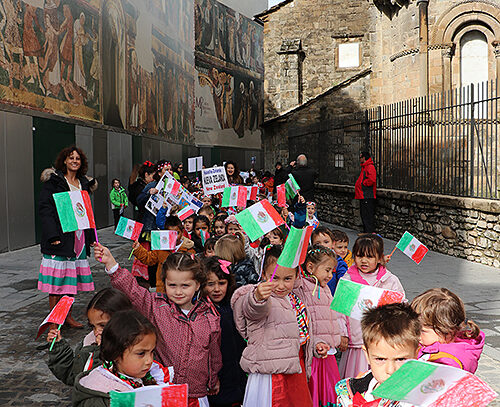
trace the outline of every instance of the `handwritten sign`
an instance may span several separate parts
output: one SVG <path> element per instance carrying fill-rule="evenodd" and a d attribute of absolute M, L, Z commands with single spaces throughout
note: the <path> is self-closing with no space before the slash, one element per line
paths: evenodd
<path fill-rule="evenodd" d="M 203 190 L 205 195 L 212 195 L 224 192 L 224 188 L 229 186 L 227 179 L 226 173 L 224 167 L 215 167 L 211 168 L 207 168 L 202 170 L 202 174 Z"/>

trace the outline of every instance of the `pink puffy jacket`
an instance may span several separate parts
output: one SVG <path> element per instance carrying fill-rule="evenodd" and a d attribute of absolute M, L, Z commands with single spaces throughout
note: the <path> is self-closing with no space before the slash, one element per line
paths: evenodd
<path fill-rule="evenodd" d="M 306 306 L 309 319 L 311 336 L 314 340 L 313 344 L 313 350 L 318 342 L 323 342 L 329 345 L 333 348 L 340 344 L 340 331 L 338 321 L 338 314 L 329 308 L 333 298 L 330 289 L 327 287 L 323 288 L 319 285 L 313 296 L 313 292 L 316 284 L 314 278 L 310 277 L 301 277 L 296 280 L 293 292 L 297 294 Z M 320 291 L 320 295 L 318 299 L 318 288 Z"/>
<path fill-rule="evenodd" d="M 240 363 L 243 370 L 248 373 L 275 374 L 291 374 L 302 373 L 299 357 L 300 343 L 299 330 L 295 312 L 287 296 L 281 298 L 273 294 L 267 301 L 259 302 L 255 299 L 254 293 L 257 285 L 245 285 L 236 290 L 232 296 L 231 303 L 236 326 L 242 337 L 248 340 L 248 346 L 244 349 Z M 311 339 L 305 345 L 305 366 L 311 366 L 312 354 Z"/>

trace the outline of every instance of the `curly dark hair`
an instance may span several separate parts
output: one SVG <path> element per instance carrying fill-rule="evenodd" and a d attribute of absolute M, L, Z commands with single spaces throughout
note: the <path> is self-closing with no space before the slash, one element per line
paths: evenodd
<path fill-rule="evenodd" d="M 67 173 L 67 169 L 64 160 L 71 155 L 74 150 L 79 154 L 81 161 L 81 165 L 77 173 L 77 177 L 82 177 L 86 175 L 88 168 L 88 161 L 86 156 L 84 152 L 77 146 L 73 145 L 74 146 L 67 147 L 60 151 L 55 161 L 54 165 L 55 169 L 61 171 L 65 174 Z"/>

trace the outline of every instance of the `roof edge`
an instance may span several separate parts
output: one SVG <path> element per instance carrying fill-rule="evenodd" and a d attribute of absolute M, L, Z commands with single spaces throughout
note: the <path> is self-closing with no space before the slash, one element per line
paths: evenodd
<path fill-rule="evenodd" d="M 284 0 L 279 3 L 268 9 L 254 16 L 254 19 L 259 19 L 278 10 L 287 4 L 293 1 L 294 0 Z"/>

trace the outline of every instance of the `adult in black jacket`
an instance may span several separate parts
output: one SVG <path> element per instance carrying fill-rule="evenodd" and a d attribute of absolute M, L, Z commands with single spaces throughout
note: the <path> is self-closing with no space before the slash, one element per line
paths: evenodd
<path fill-rule="evenodd" d="M 95 242 L 95 235 L 94 230 L 88 229 L 81 231 L 63 233 L 57 212 L 53 196 L 55 193 L 80 190 L 90 192 L 94 191 L 97 187 L 97 180 L 86 177 L 87 161 L 85 154 L 76 145 L 62 150 L 57 157 L 54 168 L 45 169 L 40 176 L 43 185 L 39 198 L 38 207 L 41 223 L 42 238 L 41 242 L 42 262 L 40 269 L 38 284 L 38 289 L 49 294 L 49 304 L 51 309 L 56 305 L 62 295 L 74 295 L 79 291 L 94 291 L 94 286 L 87 258 L 90 254 L 90 245 Z M 74 320 L 70 313 L 65 321 L 69 326 L 81 328 L 83 325 Z"/>
<path fill-rule="evenodd" d="M 297 157 L 297 161 L 291 163 L 291 166 L 295 165 L 291 172 L 291 173 L 299 185 L 300 187 L 300 195 L 303 196 L 306 202 L 314 202 L 314 185 L 317 175 L 316 171 L 311 168 L 307 166 L 307 157 L 302 154 Z"/>
<path fill-rule="evenodd" d="M 137 202 L 137 198 L 144 189 L 146 185 L 153 181 L 153 178 L 156 171 L 154 164 L 149 161 L 145 161 L 140 167 L 137 174 L 137 178 L 134 180 L 132 175 L 130 181 L 128 188 L 129 192 L 129 200 L 134 207 L 134 220 L 141 222 L 143 214 L 145 210 L 145 206 L 141 205 Z"/>
<path fill-rule="evenodd" d="M 283 167 L 281 162 L 277 162 L 275 166 L 274 185 L 274 189 L 276 192 L 276 187 L 283 184 L 287 181 L 289 172 L 286 168 Z"/>

